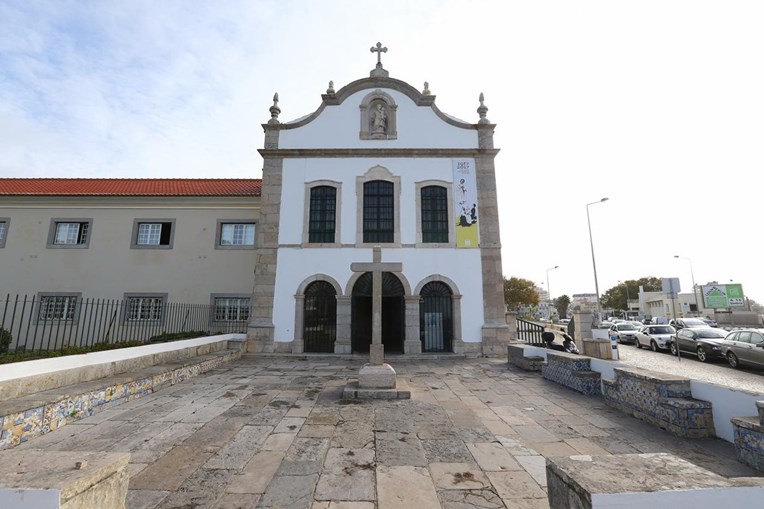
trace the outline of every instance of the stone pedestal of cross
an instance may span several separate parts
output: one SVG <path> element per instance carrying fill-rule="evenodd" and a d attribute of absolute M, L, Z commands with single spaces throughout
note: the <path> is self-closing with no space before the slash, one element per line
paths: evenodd
<path fill-rule="evenodd" d="M 359 386 L 363 388 L 394 388 L 396 383 L 396 374 L 392 367 L 384 362 L 384 346 L 382 342 L 382 272 L 402 272 L 402 266 L 401 262 L 393 263 L 382 263 L 381 258 L 381 246 L 373 246 L 373 261 L 369 263 L 351 263 L 352 272 L 372 272 L 372 342 L 370 348 L 370 362 L 359 371 Z"/>

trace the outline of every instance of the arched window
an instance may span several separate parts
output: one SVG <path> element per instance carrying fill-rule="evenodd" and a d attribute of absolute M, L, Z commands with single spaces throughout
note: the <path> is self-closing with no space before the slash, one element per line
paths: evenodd
<path fill-rule="evenodd" d="M 363 184 L 364 195 L 363 202 L 363 243 L 391 243 L 395 241 L 395 221 L 394 212 L 395 208 L 394 197 L 394 184 L 388 181 L 374 180 Z"/>
<path fill-rule="evenodd" d="M 439 186 L 426 186 L 421 189 L 421 215 L 422 243 L 449 243 L 449 221 L 447 192 L 446 188 Z"/>
<path fill-rule="evenodd" d="M 336 188 L 329 186 L 317 186 L 310 189 L 310 202 L 309 223 L 308 242 L 313 243 L 335 243 L 336 211 Z"/>

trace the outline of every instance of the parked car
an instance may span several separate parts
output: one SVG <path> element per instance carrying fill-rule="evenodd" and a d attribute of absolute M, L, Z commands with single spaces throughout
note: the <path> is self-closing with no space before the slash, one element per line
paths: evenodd
<path fill-rule="evenodd" d="M 682 318 L 678 319 L 673 319 L 669 321 L 669 325 L 673 326 L 677 331 L 686 328 L 709 327 L 702 319 L 698 318 Z"/>
<path fill-rule="evenodd" d="M 744 329 L 730 332 L 724 339 L 722 343 L 722 353 L 732 367 L 737 369 L 742 364 L 764 367 L 764 331 L 753 329 Z"/>
<path fill-rule="evenodd" d="M 724 359 L 721 347 L 723 341 L 727 334 L 726 330 L 704 326 L 692 328 L 687 327 L 677 331 L 672 338 L 670 346 L 670 350 L 673 355 L 677 355 L 677 348 L 682 352 L 686 352 L 696 355 L 699 361 L 704 362 L 714 359 Z"/>
<path fill-rule="evenodd" d="M 636 344 L 636 339 L 637 327 L 628 322 L 622 322 L 611 325 L 609 329 L 609 336 L 616 336 L 618 343 L 623 343 Z"/>
<path fill-rule="evenodd" d="M 713 327 L 718 327 L 718 325 L 717 321 L 708 317 L 701 317 L 700 319 L 705 322 L 708 326 Z"/>
<path fill-rule="evenodd" d="M 637 326 L 637 329 L 641 328 L 644 324 L 641 322 L 634 320 L 629 320 L 628 323 L 634 324 L 636 328 Z"/>
<path fill-rule="evenodd" d="M 636 336 L 636 345 L 639 349 L 643 346 L 651 348 L 654 351 L 669 349 L 672 341 L 672 336 L 677 332 L 672 326 L 666 325 L 646 325 L 638 329 Z"/>

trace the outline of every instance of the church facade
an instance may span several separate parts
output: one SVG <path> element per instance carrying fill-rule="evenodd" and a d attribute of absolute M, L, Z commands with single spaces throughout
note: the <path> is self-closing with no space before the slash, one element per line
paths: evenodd
<path fill-rule="evenodd" d="M 382 282 L 382 340 L 386 352 L 502 353 L 508 337 L 504 306 L 494 158 L 499 151 L 493 147 L 494 125 L 488 122 L 481 94 L 478 123 L 463 122 L 441 112 L 427 86 L 421 91 L 390 76 L 379 61 L 368 77 L 353 82 L 335 91 L 331 82 L 317 111 L 294 122 L 281 123 L 277 94 L 271 109 L 272 120 L 263 125 L 265 135 L 260 224 L 258 228 L 252 314 L 249 330 L 249 350 L 257 352 L 368 352 L 372 319 L 372 273 L 356 271 L 353 265 L 372 261 L 373 246 L 381 247 L 381 268 L 387 261 L 401 270 L 384 272 Z"/>
<path fill-rule="evenodd" d="M 0 179 L 0 279 L 2 295 L 31 295 L 38 304 L 36 323 L 76 321 L 76 309 L 84 299 L 123 299 L 130 310 L 151 306 L 151 321 L 160 327 L 167 303 L 205 304 L 211 307 L 210 328 L 231 316 L 247 324 L 249 352 L 338 353 L 368 352 L 371 340 L 373 288 L 372 270 L 382 271 L 382 341 L 387 353 L 443 352 L 504 355 L 508 336 L 505 313 L 494 160 L 493 131 L 481 94 L 475 124 L 462 121 L 440 112 L 426 83 L 422 91 L 389 76 L 379 59 L 372 73 L 335 91 L 331 82 L 317 111 L 294 122 L 281 122 L 277 95 L 265 128 L 263 179 Z M 121 320 L 130 327 L 146 318 L 139 314 Z"/>

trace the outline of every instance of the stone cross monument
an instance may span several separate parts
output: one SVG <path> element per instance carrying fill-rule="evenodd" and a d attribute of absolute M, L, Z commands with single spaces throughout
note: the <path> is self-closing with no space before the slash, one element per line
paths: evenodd
<path fill-rule="evenodd" d="M 359 387 L 390 388 L 395 387 L 395 371 L 389 364 L 384 363 L 384 346 L 382 342 L 382 272 L 402 272 L 402 266 L 401 262 L 385 263 L 381 262 L 381 246 L 373 246 L 373 261 L 369 263 L 351 263 L 351 272 L 372 272 L 372 342 L 370 348 L 370 362 L 361 369 L 359 375 Z"/>

